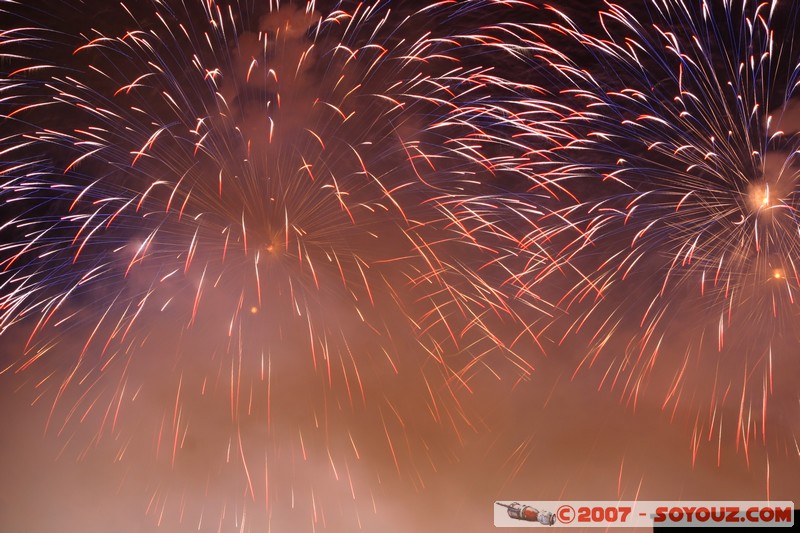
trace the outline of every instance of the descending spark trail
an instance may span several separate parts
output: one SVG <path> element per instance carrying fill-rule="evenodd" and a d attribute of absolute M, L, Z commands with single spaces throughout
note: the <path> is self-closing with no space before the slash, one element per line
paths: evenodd
<path fill-rule="evenodd" d="M 538 88 L 497 74 L 493 63 L 519 60 L 500 44 L 512 26 L 487 24 L 451 34 L 447 22 L 512 9 L 503 2 L 434 3 L 416 12 L 394 13 L 387 2 L 342 6 L 320 15 L 314 2 L 259 11 L 200 1 L 118 5 L 102 27 L 65 28 L 45 12 L 14 7 L 19 26 L 2 33 L 3 60 L 12 66 L 3 78 L 2 115 L 8 129 L 2 144 L 3 245 L 0 249 L 0 326 L 5 335 L 27 334 L 21 359 L 5 369 L 23 376 L 38 366 L 47 375 L 37 385 L 51 404 L 48 429 L 67 436 L 80 424 L 96 422 L 96 436 L 120 443 L 115 460 L 147 451 L 181 477 L 211 488 L 226 476 L 239 475 L 241 494 L 209 503 L 186 511 L 186 490 L 165 480 L 155 487 L 147 511 L 160 524 L 165 514 L 212 528 L 232 520 L 245 527 L 247 513 L 294 508 L 295 489 L 315 505 L 309 522 L 323 528 L 333 512 L 314 496 L 321 490 L 302 464 L 324 465 L 332 483 L 350 487 L 357 514 L 368 508 L 369 490 L 354 486 L 350 473 L 363 457 L 390 456 L 394 474 L 418 486 L 446 453 L 432 445 L 432 432 L 451 432 L 458 439 L 478 423 L 460 404 L 478 376 L 523 378 L 534 369 L 527 354 L 539 348 L 532 324 L 550 313 L 546 302 L 514 300 L 512 285 L 501 284 L 518 258 L 516 237 L 509 231 L 501 183 L 526 176 L 527 147 L 513 140 L 525 99 Z M 276 475 L 298 481 L 278 489 L 268 482 Z M 517 204 L 518 217 L 537 216 L 536 207 Z M 156 417 L 143 414 L 166 404 Z"/>
<path fill-rule="evenodd" d="M 800 67 L 797 44 L 792 40 L 797 7 L 771 2 L 684 2 L 652 0 L 636 15 L 621 5 L 608 4 L 597 19 L 596 30 L 587 32 L 566 13 L 550 7 L 555 22 L 530 25 L 529 53 L 549 87 L 562 131 L 561 146 L 550 150 L 552 180 L 571 192 L 540 223 L 555 251 L 553 267 L 523 274 L 532 288 L 553 284 L 566 286 L 557 303 L 569 312 L 559 333 L 567 344 L 576 333 L 590 345 L 577 365 L 578 370 L 600 364 L 603 385 L 619 391 L 625 402 L 635 406 L 647 389 L 662 390 L 662 409 L 673 414 L 685 405 L 693 412 L 693 457 L 701 442 L 715 449 L 732 440 L 746 457 L 754 442 L 766 443 L 769 420 L 781 420 L 783 408 L 769 416 L 768 399 L 794 394 L 796 383 L 778 368 L 792 368 L 796 335 L 800 226 L 797 221 L 800 134 L 796 100 Z M 724 411 L 736 411 L 736 420 L 727 420 Z"/>

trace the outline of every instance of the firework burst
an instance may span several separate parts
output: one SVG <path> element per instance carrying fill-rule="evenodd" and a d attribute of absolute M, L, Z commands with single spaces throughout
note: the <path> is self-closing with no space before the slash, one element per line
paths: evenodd
<path fill-rule="evenodd" d="M 719 454 L 721 444 L 735 438 L 738 448 L 766 439 L 768 398 L 793 390 L 794 382 L 781 380 L 774 369 L 792 364 L 791 347 L 796 344 L 798 273 L 798 117 L 795 99 L 800 71 L 797 44 L 792 40 L 796 7 L 775 2 L 704 2 L 697 4 L 653 0 L 635 14 L 616 4 L 599 13 L 597 32 L 586 32 L 567 14 L 551 9 L 558 21 L 531 27 L 529 53 L 550 82 L 553 113 L 562 129 L 561 145 L 549 151 L 549 181 L 568 191 L 542 222 L 559 259 L 529 276 L 531 286 L 549 283 L 565 287 L 559 303 L 567 311 L 566 334 L 588 332 L 590 349 L 577 366 L 582 369 L 603 361 L 603 381 L 634 405 L 647 387 L 663 390 L 662 408 L 674 414 L 680 406 L 689 406 L 694 429 L 693 454 L 702 442 L 711 441 Z M 735 420 L 726 420 L 725 411 L 734 412 Z"/>
<path fill-rule="evenodd" d="M 229 519 L 245 528 L 248 502 L 257 501 L 272 521 L 272 509 L 294 509 L 295 494 L 310 502 L 321 489 L 305 470 L 323 468 L 357 500 L 355 517 L 371 507 L 369 491 L 355 488 L 352 474 L 363 457 L 391 456 L 389 472 L 417 483 L 446 453 L 432 445 L 431 433 L 444 429 L 458 436 L 476 423 L 462 408 L 460 396 L 478 376 L 529 375 L 532 365 L 516 348 L 536 349 L 530 326 L 549 309 L 540 300 L 516 301 L 502 282 L 519 253 L 507 216 L 534 217 L 537 209 L 498 198 L 503 180 L 526 175 L 527 148 L 513 140 L 525 98 L 536 87 L 496 76 L 492 61 L 516 61 L 515 52 L 501 45 L 511 27 L 486 25 L 457 35 L 444 32 L 448 22 L 502 11 L 503 3 L 476 1 L 459 5 L 437 4 L 403 15 L 381 1 L 318 13 L 314 2 L 260 11 L 207 2 L 119 6 L 107 12 L 106 28 L 94 29 L 73 16 L 59 22 L 41 11 L 14 7 L 20 26 L 3 32 L 2 51 L 10 68 L 3 78 L 3 232 L 0 324 L 6 337 L 25 331 L 23 354 L 4 370 L 32 376 L 52 406 L 48 425 L 68 436 L 76 424 L 96 423 L 95 444 L 103 437 L 119 443 L 115 460 L 149 453 L 193 485 L 211 486 L 232 473 L 224 465 L 233 464 L 241 480 L 242 493 L 191 509 L 189 492 L 167 481 L 155 485 L 147 511 L 161 521 L 166 513 L 213 529 Z M 329 525 L 333 512 L 317 501 L 307 523 Z M 297 479 L 289 487 L 269 488 L 275 472 Z M 427 411 L 429 422 L 412 424 L 407 415 Z"/>

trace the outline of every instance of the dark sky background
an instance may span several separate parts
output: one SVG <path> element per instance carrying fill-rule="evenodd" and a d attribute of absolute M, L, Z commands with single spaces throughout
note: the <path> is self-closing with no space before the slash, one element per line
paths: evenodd
<path fill-rule="evenodd" d="M 308 291 L 316 300 L 307 308 L 337 349 L 333 381 L 308 358 L 307 326 L 287 305 L 268 310 L 248 299 L 238 332 L 226 333 L 244 281 L 228 279 L 206 293 L 196 322 L 186 327 L 195 292 L 176 292 L 171 312 L 145 314 L 131 339 L 111 349 L 112 362 L 94 346 L 69 387 L 58 393 L 104 307 L 94 302 L 119 289 L 118 278 L 75 296 L 64 315 L 75 312 L 70 328 L 46 337 L 59 341 L 34 364 L 19 371 L 31 323 L 14 324 L 0 339 L 0 531 L 39 533 L 250 531 L 490 532 L 495 501 L 544 500 L 796 500 L 800 497 L 797 376 L 800 372 L 793 312 L 774 340 L 776 360 L 766 443 L 760 440 L 760 404 L 747 399 L 752 418 L 747 453 L 734 428 L 741 407 L 737 388 L 713 413 L 707 401 L 716 376 L 734 383 L 753 356 L 747 342 L 691 359 L 680 401 L 663 402 L 696 331 L 711 331 L 718 315 L 705 314 L 702 306 L 675 307 L 660 349 L 666 370 L 648 375 L 640 390 L 611 383 L 603 376 L 638 331 L 636 317 L 621 326 L 596 366 L 580 365 L 591 343 L 583 333 L 561 340 L 556 328 L 572 319 L 562 316 L 540 336 L 545 351 L 524 335 L 515 349 L 537 370 L 522 376 L 501 356 L 492 370 L 471 374 L 470 393 L 454 384 L 405 333 L 408 323 L 390 306 L 392 291 L 385 289 L 369 322 L 380 324 L 390 341 L 363 325 L 338 290 Z M 55 2 L 51 8 L 3 6 L 2 29 L 30 23 L 52 27 L 63 46 L 29 44 L 28 53 L 68 67 L 79 64 L 70 51 L 83 40 L 76 36 L 96 25 L 110 36 L 129 30 L 117 7 L 88 1 L 82 10 Z M 256 140 L 252 146 L 278 161 L 288 160 L 293 138 L 317 117 L 307 105 L 336 78 L 314 63 L 287 82 L 283 76 L 307 44 L 303 30 L 285 37 L 281 57 L 273 56 L 286 111 L 273 113 L 287 140 L 279 149 Z M 220 92 L 231 101 L 230 116 L 247 138 L 267 131 L 263 102 L 279 93 L 272 81 L 242 85 L 244 63 L 233 54 L 222 70 L 241 85 L 223 85 Z M 433 32 L 456 32 L 504 18 L 500 10 L 426 19 Z M 512 58 L 466 54 L 466 63 L 488 61 L 511 78 L 531 83 L 545 82 L 542 71 L 524 71 Z M 68 110 L 35 115 L 37 124 L 4 121 L 8 134 L 46 127 L 67 129 L 73 118 Z M 559 2 L 581 26 L 596 32 L 596 2 Z M 268 30 L 289 21 L 302 28 L 307 18 L 297 9 L 260 20 Z M 151 285 L 150 269 L 124 279 L 126 289 L 141 296 Z M 137 189 L 100 163 L 88 161 L 80 172 L 106 171 L 107 183 Z M 622 308 L 637 297 L 635 285 L 608 298 L 609 309 Z M 339 126 L 331 135 L 331 144 L 362 140 L 365 134 Z M 500 339 L 516 338 L 520 324 L 502 320 L 492 327 Z M 150 5 L 135 4 L 142 27 L 159 27 Z M 410 289 L 404 310 L 417 319 L 427 308 Z M 557 278 L 540 289 L 542 299 L 557 300 L 564 281 Z M 424 114 L 392 127 L 413 139 Z M 240 58 L 259 46 L 252 33 L 239 36 Z M 390 236 L 368 250 L 379 260 L 394 249 Z M 525 186 L 503 175 L 492 184 L 513 194 Z M 266 224 L 260 245 L 281 245 L 275 227 Z M 147 231 L 131 225 L 113 239 L 140 240 Z M 115 91 L 119 84 L 94 75 L 97 94 Z M 593 70 L 592 57 L 565 41 L 563 47 Z M 112 62 L 97 56 L 100 65 L 143 65 L 135 55 Z M 521 320 L 539 330 L 546 319 L 532 309 Z M 64 207 L 45 201 L 33 213 L 44 218 Z M 156 117 L 169 111 L 154 89 L 151 110 Z M 398 352 L 396 374 L 385 362 L 386 345 Z M 72 159 L 55 148 L 48 156 L 57 168 Z M 311 281 L 278 265 L 269 275 Z M 341 157 L 328 163 L 341 173 L 351 157 L 343 148 Z M 310 227 L 321 233 L 342 221 L 333 217 Z M 25 229 L 5 228 L 4 240 L 24 239 Z M 373 122 L 377 139 L 389 139 L 389 125 Z M 378 172 L 394 163 L 389 149 L 387 159 L 370 159 Z M 178 155 L 161 169 L 174 172 L 187 162 Z M 2 222 L 19 213 L 19 206 L 3 204 Z M 405 1 L 396 11 L 411 13 L 425 3 Z M 189 67 L 175 74 L 176 86 L 194 75 Z M 735 332 L 758 340 L 764 332 L 755 328 Z M 202 26 L 202 12 L 180 18 Z M 274 300 L 284 305 L 288 291 L 282 285 Z M 384 272 L 388 287 L 398 280 L 389 267 Z M 272 372 L 268 388 L 263 377 L 265 359 Z M 629 8 L 641 17 L 648 11 L 637 2 Z M 760 373 L 747 390 L 760 394 Z M 383 79 L 365 79 L 366 93 Z M 710 417 L 725 423 L 721 437 Z M 267 219 L 274 214 L 266 207 L 255 214 Z M 552 20 L 538 9 L 523 12 Z M 446 354 L 457 365 L 464 354 Z M 37 156 L 37 145 L 20 153 Z M 419 134 L 422 142 L 442 141 Z M 194 271 L 185 284 L 198 283 Z M 360 375 L 348 365 L 358 360 Z M 472 349 L 484 350 L 486 337 Z M 245 26 L 258 27 L 255 15 Z M 33 72 L 33 80 L 50 74 Z"/>

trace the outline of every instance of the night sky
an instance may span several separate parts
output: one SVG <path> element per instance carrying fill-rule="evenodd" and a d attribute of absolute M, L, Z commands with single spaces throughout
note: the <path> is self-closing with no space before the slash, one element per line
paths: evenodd
<path fill-rule="evenodd" d="M 793 39 L 797 6 L 745 2 L 743 12 L 712 1 L 706 10 L 667 0 L 630 2 L 624 9 L 595 2 L 457 2 L 282 3 L 185 1 L 0 4 L 0 424 L 0 530 L 11 532 L 491 531 L 495 501 L 596 500 L 796 500 L 800 496 L 798 354 L 800 118 L 797 96 L 800 51 Z"/>

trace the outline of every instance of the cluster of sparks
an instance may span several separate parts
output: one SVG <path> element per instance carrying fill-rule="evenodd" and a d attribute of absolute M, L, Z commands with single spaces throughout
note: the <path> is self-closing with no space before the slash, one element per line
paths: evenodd
<path fill-rule="evenodd" d="M 0 34 L 3 204 L 0 253 L 0 328 L 4 337 L 24 335 L 22 354 L 2 370 L 24 376 L 42 366 L 36 387 L 51 405 L 49 424 L 65 435 L 87 420 L 97 422 L 96 437 L 119 441 L 118 460 L 131 453 L 136 432 L 152 455 L 175 470 L 203 468 L 197 463 L 232 464 L 243 474 L 242 493 L 184 519 L 220 528 L 231 516 L 244 531 L 249 501 L 268 510 L 295 505 L 295 487 L 270 488 L 270 476 L 320 465 L 357 500 L 355 515 L 375 504 L 369 488 L 360 490 L 350 472 L 369 454 L 389 454 L 396 475 L 424 487 L 425 473 L 451 452 L 433 447 L 433 432 L 480 431 L 485 423 L 461 403 L 485 377 L 516 384 L 532 375 L 536 358 L 560 342 L 581 348 L 575 371 L 603 364 L 602 381 L 634 405 L 645 391 L 663 389 L 662 409 L 692 408 L 694 455 L 703 441 L 736 442 L 747 456 L 755 440 L 767 445 L 767 400 L 782 383 L 772 375 L 793 337 L 798 289 L 798 110 L 791 107 L 800 72 L 795 44 L 775 35 L 774 19 L 793 20 L 777 2 L 705 2 L 695 8 L 669 0 L 648 2 L 646 21 L 613 4 L 599 15 L 600 33 L 586 33 L 565 13 L 537 3 L 484 0 L 434 3 L 405 13 L 391 2 L 345 3 L 325 11 L 314 2 L 245 8 L 211 0 L 155 2 L 144 7 L 119 4 L 105 29 L 63 30 L 43 12 L 2 5 L 21 24 Z M 309 489 L 313 528 L 329 520 L 308 473 L 296 490 Z M 160 519 L 172 502 L 172 486 L 157 486 L 147 511 Z M 164 396 L 170 405 L 155 422 L 136 413 Z M 216 465 L 202 478 L 207 487 L 229 473 Z M 724 414 L 734 403 L 739 417 L 729 423 Z"/>
<path fill-rule="evenodd" d="M 567 166 L 555 165 L 554 171 L 567 189 L 584 191 L 580 199 L 551 210 L 560 222 L 547 231 L 565 258 L 557 266 L 570 282 L 557 305 L 571 310 L 567 332 L 590 331 L 590 348 L 578 366 L 594 365 L 601 353 L 609 353 L 603 381 L 634 404 L 645 386 L 664 389 L 662 408 L 673 413 L 687 400 L 706 415 L 694 417 L 693 458 L 703 440 L 715 443 L 718 462 L 726 433 L 747 454 L 753 438 L 766 442 L 768 400 L 774 390 L 774 359 L 788 357 L 796 340 L 798 273 L 798 147 L 800 123 L 794 100 L 800 76 L 795 43 L 775 33 L 776 19 L 794 20 L 794 7 L 770 3 L 705 2 L 695 7 L 655 1 L 649 7 L 653 20 L 640 20 L 618 5 L 600 14 L 603 32 L 600 36 L 585 34 L 564 13 L 543 31 L 573 40 L 596 62 L 597 69 L 588 69 L 548 43 L 547 35 L 535 46 L 537 54 L 562 81 L 563 125 L 568 136 L 558 151 L 569 153 Z M 736 422 L 723 429 L 726 402 L 739 413 Z M 794 437 L 782 451 L 797 449 Z M 627 338 L 627 345 L 620 349 L 618 338 Z"/>

